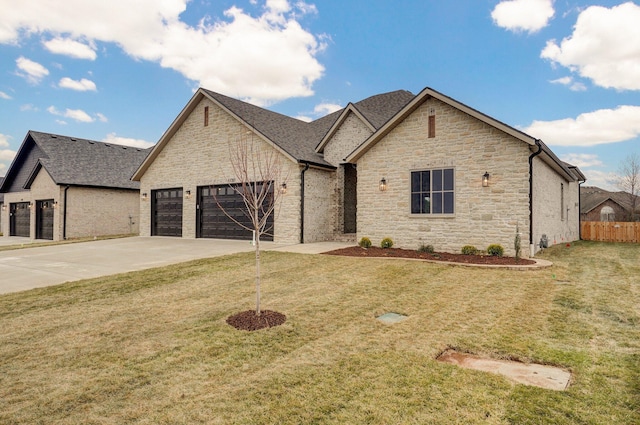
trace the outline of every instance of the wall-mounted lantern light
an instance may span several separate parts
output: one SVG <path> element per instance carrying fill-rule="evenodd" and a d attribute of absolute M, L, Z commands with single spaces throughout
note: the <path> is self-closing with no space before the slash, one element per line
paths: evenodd
<path fill-rule="evenodd" d="M 186 199 L 190 199 L 191 197 L 191 191 L 189 190 L 187 190 L 185 191 Z"/>
<path fill-rule="evenodd" d="M 58 207 L 58 202 L 56 201 L 54 201 L 52 205 L 52 206 L 54 209 Z"/>
<path fill-rule="evenodd" d="M 144 193 L 142 193 L 141 198 L 144 202 L 145 201 L 148 199 L 148 195 L 145 191 Z"/>
<path fill-rule="evenodd" d="M 387 189 L 387 182 L 385 178 L 384 177 L 380 180 L 379 185 L 379 190 L 382 191 L 386 191 Z"/>
<path fill-rule="evenodd" d="M 4 203 L 2 206 L 2 211 L 6 211 L 6 206 Z"/>
<path fill-rule="evenodd" d="M 29 202 L 28 208 L 31 209 L 33 207 L 33 203 L 31 202 Z"/>
<path fill-rule="evenodd" d="M 280 193 L 284 195 L 285 194 L 287 193 L 287 185 L 286 183 L 282 183 L 280 190 Z"/>
<path fill-rule="evenodd" d="M 489 185 L 490 174 L 487 172 L 485 172 L 482 179 L 482 186 L 484 187 L 488 187 Z"/>

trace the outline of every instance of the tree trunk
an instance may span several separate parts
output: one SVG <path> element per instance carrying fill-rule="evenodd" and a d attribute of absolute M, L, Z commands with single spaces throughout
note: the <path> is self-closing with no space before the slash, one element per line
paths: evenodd
<path fill-rule="evenodd" d="M 260 279 L 260 231 L 255 229 L 255 247 L 256 269 L 256 315 L 260 316 L 261 312 L 260 301 L 261 296 L 260 285 L 261 284 Z M 257 210 L 255 214 L 257 217 Z"/>

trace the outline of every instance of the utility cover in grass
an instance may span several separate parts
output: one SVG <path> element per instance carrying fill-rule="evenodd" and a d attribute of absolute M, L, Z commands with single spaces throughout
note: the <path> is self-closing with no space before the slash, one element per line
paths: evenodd
<path fill-rule="evenodd" d="M 460 353 L 452 350 L 447 350 L 436 359 L 442 362 L 453 364 L 462 367 L 502 375 L 515 382 L 526 385 L 536 386 L 542 388 L 559 391 L 565 390 L 569 385 L 571 378 L 571 373 L 558 367 L 536 364 L 526 364 L 514 361 L 488 359 L 464 353 Z"/>
<path fill-rule="evenodd" d="M 377 317 L 378 320 L 386 324 L 394 324 L 402 321 L 406 319 L 408 317 L 397 313 L 389 312 Z"/>

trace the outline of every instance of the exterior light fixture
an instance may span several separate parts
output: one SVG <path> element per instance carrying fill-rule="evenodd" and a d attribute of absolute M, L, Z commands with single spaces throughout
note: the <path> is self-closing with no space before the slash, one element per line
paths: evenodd
<path fill-rule="evenodd" d="M 387 189 L 387 182 L 385 178 L 384 177 L 380 180 L 379 185 L 379 190 L 382 191 L 386 191 Z"/>
<path fill-rule="evenodd" d="M 58 202 L 56 201 L 54 201 L 52 206 L 54 209 L 58 207 Z"/>
<path fill-rule="evenodd" d="M 185 193 L 187 199 L 190 199 L 191 197 L 191 192 L 190 190 L 186 190 Z"/>
<path fill-rule="evenodd" d="M 482 186 L 484 187 L 488 187 L 489 185 L 490 174 L 487 172 L 485 172 L 482 179 Z"/>
<path fill-rule="evenodd" d="M 281 195 L 282 194 L 286 194 L 287 192 L 287 185 L 286 183 L 282 183 L 280 190 Z"/>
<path fill-rule="evenodd" d="M 144 193 L 142 193 L 141 198 L 144 202 L 145 201 L 148 199 L 148 195 L 145 191 Z"/>
<path fill-rule="evenodd" d="M 29 210 L 30 209 L 33 207 L 33 203 L 31 201 L 28 206 Z"/>
<path fill-rule="evenodd" d="M 6 211 L 6 206 L 4 203 L 2 206 L 2 211 Z"/>

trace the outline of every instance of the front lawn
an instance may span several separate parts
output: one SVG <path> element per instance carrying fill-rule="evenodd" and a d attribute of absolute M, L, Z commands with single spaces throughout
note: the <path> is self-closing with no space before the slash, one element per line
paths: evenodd
<path fill-rule="evenodd" d="M 238 331 L 224 322 L 229 315 L 254 307 L 253 253 L 247 253 L 0 296 L 0 424 L 442 424 L 640 424 L 640 245 L 582 243 L 548 249 L 543 257 L 556 263 L 552 268 L 530 271 L 482 269 L 397 260 L 263 252 L 262 308 L 287 314 L 287 321 L 281 326 L 254 332 Z M 448 347 L 494 358 L 509 358 L 561 366 L 572 371 L 574 380 L 567 391 L 561 392 L 514 384 L 502 377 L 434 361 Z M 375 317 L 388 311 L 408 315 L 408 320 L 392 325 L 381 324 Z"/>

